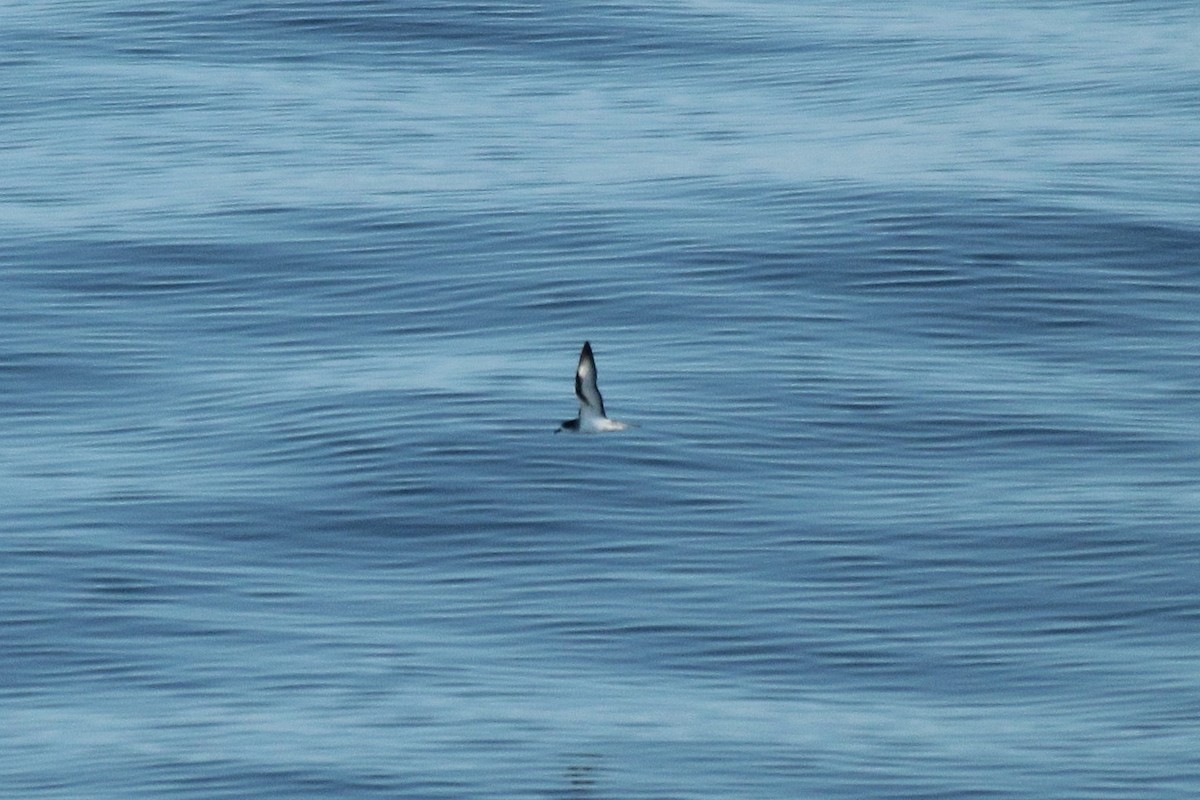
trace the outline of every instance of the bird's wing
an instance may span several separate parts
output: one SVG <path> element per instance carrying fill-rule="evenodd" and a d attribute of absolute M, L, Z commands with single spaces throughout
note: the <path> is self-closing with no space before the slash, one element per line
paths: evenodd
<path fill-rule="evenodd" d="M 602 397 L 597 385 L 597 371 L 591 347 L 589 342 L 585 342 L 581 352 L 575 378 L 575 392 L 580 402 L 581 414 L 592 414 L 604 417 L 605 413 Z"/>

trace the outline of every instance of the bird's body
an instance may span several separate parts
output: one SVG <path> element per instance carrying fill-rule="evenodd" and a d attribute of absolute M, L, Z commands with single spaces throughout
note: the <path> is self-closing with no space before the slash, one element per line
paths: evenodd
<path fill-rule="evenodd" d="M 624 430 L 632 426 L 628 423 L 610 419 L 606 416 L 602 397 L 597 387 L 597 372 L 590 342 L 585 341 L 580 356 L 575 375 L 575 392 L 579 400 L 580 408 L 578 416 L 574 419 L 564 421 L 555 432 L 564 431 L 584 433 L 610 432 Z"/>

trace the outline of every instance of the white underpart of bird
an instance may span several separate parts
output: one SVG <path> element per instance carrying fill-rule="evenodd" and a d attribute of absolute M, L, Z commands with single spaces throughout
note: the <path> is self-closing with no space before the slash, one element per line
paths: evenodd
<path fill-rule="evenodd" d="M 597 385 L 597 372 L 590 342 L 584 341 L 575 375 L 575 392 L 579 400 L 580 407 L 578 416 L 574 419 L 564 421 L 555 432 L 566 431 L 584 433 L 592 433 L 618 431 L 632 427 L 629 423 L 610 419 L 606 416 L 602 397 Z"/>

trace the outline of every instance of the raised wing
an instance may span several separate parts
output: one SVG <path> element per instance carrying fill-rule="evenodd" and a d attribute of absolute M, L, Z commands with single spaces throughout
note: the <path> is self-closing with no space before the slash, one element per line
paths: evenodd
<path fill-rule="evenodd" d="M 597 415 L 601 417 L 605 416 L 603 401 L 601 394 L 597 386 L 597 371 L 590 343 L 585 341 L 580 356 L 575 378 L 575 392 L 580 402 L 581 415 Z"/>

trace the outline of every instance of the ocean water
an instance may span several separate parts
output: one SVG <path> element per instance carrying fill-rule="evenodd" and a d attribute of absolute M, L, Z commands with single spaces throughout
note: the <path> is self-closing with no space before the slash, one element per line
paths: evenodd
<path fill-rule="evenodd" d="M 1193 798 L 1200 795 L 1200 20 L 1192 2 L 649 2 L 92 2 L 3 3 L 0 53 L 0 796 L 18 798 L 545 798 L 581 800 L 744 798 Z M 592 341 L 609 412 L 640 427 L 616 436 L 553 435 L 576 410 L 571 375 L 583 340 Z"/>

